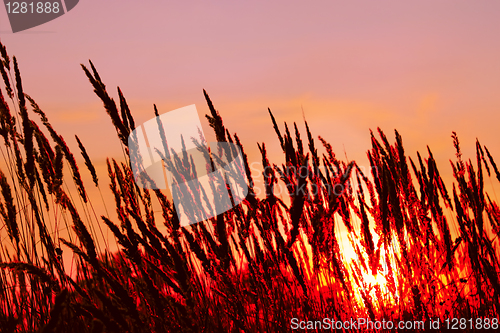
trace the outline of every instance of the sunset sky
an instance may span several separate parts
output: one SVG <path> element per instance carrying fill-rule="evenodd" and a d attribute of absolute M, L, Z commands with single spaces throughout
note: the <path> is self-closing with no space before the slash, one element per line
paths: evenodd
<path fill-rule="evenodd" d="M 72 11 L 49 23 L 15 34 L 11 32 L 5 9 L 0 7 L 0 39 L 19 60 L 25 91 L 37 101 L 55 127 L 78 152 L 73 134 L 78 134 L 93 159 L 99 164 L 107 156 L 120 156 L 121 150 L 110 120 L 80 67 L 92 60 L 112 96 L 117 99 L 116 86 L 121 86 L 138 124 L 153 118 L 153 102 L 161 113 L 195 103 L 201 116 L 208 112 L 201 89 L 206 89 L 230 131 L 238 133 L 252 161 L 260 161 L 256 142 L 265 142 L 271 155 L 279 153 L 279 146 L 267 113 L 268 106 L 273 112 L 279 124 L 297 122 L 304 135 L 302 108 L 314 136 L 320 135 L 330 142 L 339 157 L 358 160 L 360 165 L 367 165 L 366 151 L 370 146 L 370 129 L 381 127 L 392 141 L 395 127 L 402 135 L 408 155 L 414 157 L 429 144 L 444 174 L 450 174 L 448 159 L 455 157 L 450 132 L 457 131 L 466 158 L 474 158 L 476 136 L 500 160 L 498 137 L 500 118 L 500 1 L 289 1 L 151 1 L 82 0 Z M 205 134 L 211 133 L 207 122 L 202 118 Z M 283 162 L 283 155 L 276 155 L 274 162 Z"/>

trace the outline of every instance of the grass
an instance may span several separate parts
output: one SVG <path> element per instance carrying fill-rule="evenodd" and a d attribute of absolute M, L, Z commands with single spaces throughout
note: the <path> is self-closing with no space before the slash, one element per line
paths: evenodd
<path fill-rule="evenodd" d="M 127 162 L 107 160 L 110 194 L 114 196 L 116 215 L 92 218 L 93 208 L 84 186 L 102 186 L 83 144 L 76 137 L 87 170 L 80 170 L 73 154 L 35 101 L 24 92 L 16 58 L 10 59 L 4 46 L 0 44 L 0 69 L 5 87 L 0 92 L 0 133 L 4 142 L 1 152 L 6 166 L 0 173 L 0 206 L 2 238 L 0 256 L 0 332 L 283 332 L 292 330 L 293 320 L 320 320 L 325 317 L 347 322 L 353 318 L 367 318 L 372 321 L 424 321 L 427 329 L 430 317 L 443 323 L 454 318 L 488 318 L 492 328 L 499 315 L 500 283 L 499 253 L 500 207 L 483 189 L 486 176 L 500 181 L 500 173 L 488 149 L 476 141 L 476 161 L 463 160 L 457 134 L 452 136 L 457 155 L 451 165 L 455 182 L 446 188 L 430 149 L 414 158 L 406 157 L 401 136 L 395 131 L 395 141 L 391 144 L 381 129 L 371 135 L 372 147 L 368 154 L 370 169 L 366 174 L 354 161 L 347 163 L 337 159 L 330 145 L 320 137 L 314 138 L 305 122 L 306 136 L 303 140 L 297 128 L 279 127 L 270 109 L 270 118 L 283 152 L 284 161 L 276 164 L 270 161 L 264 143 L 259 144 L 265 195 L 257 197 L 246 154 L 244 158 L 249 194 L 242 204 L 209 220 L 181 228 L 174 207 L 161 190 L 148 190 L 136 186 L 128 157 L 127 137 L 136 125 L 123 93 L 118 89 L 118 106 L 111 97 L 93 65 L 82 67 L 111 120 L 127 155 Z M 244 151 L 238 136 L 225 128 L 221 116 L 205 93 L 210 112 L 207 118 L 219 142 L 234 142 Z M 105 228 L 111 230 L 120 250 L 112 253 L 106 245 L 97 241 Z M 356 255 L 353 259 L 344 255 L 339 233 L 341 224 Z M 287 199 L 283 200 L 274 194 L 277 186 L 288 189 Z M 63 260 L 63 253 L 74 253 L 74 269 Z M 84 184 L 80 172 L 90 172 L 94 183 Z M 57 230 L 65 227 L 71 230 L 66 238 L 57 236 Z M 78 197 L 70 197 L 69 186 L 76 186 Z M 161 208 L 161 219 L 153 213 L 153 206 Z M 182 167 L 190 167 L 189 160 L 178 160 Z"/>

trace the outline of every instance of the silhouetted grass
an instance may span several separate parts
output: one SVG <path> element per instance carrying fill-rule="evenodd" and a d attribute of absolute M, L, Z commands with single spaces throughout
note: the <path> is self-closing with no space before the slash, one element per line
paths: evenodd
<path fill-rule="evenodd" d="M 0 331 L 7 332 L 271 332 L 291 331 L 291 318 L 315 320 L 326 317 L 343 321 L 358 318 L 389 321 L 459 318 L 498 318 L 500 286 L 499 253 L 500 207 L 484 190 L 484 172 L 500 181 L 500 173 L 488 149 L 476 141 L 476 162 L 463 160 L 457 134 L 452 135 L 457 157 L 451 164 L 455 181 L 450 188 L 445 187 L 430 149 L 415 159 L 405 156 L 402 139 L 396 130 L 393 145 L 381 130 L 371 136 L 372 149 L 367 152 L 370 166 L 368 173 L 354 161 L 347 163 L 337 159 L 330 145 L 323 139 L 315 140 L 306 122 L 306 139 L 302 139 L 295 123 L 292 134 L 286 122 L 282 128 L 268 110 L 285 159 L 277 164 L 270 160 L 264 143 L 258 144 L 262 156 L 264 196 L 256 196 L 255 179 L 251 178 L 248 160 L 238 137 L 226 128 L 220 115 L 204 91 L 210 112 L 207 118 L 219 142 L 235 142 L 243 151 L 249 194 L 242 204 L 214 218 L 181 228 L 173 205 L 161 190 L 143 189 L 135 185 L 130 163 L 108 160 L 109 183 L 116 205 L 116 216 L 93 220 L 87 212 L 92 208 L 76 162 L 65 141 L 50 124 L 46 115 L 31 97 L 24 93 L 16 59 L 11 60 L 0 43 L 0 68 L 9 104 L 0 89 L 0 134 L 5 142 L 1 150 L 6 169 L 0 172 L 0 207 L 2 238 L 0 257 Z M 81 65 L 111 119 L 127 155 L 127 137 L 135 128 L 133 117 L 122 92 L 118 89 L 119 107 L 109 95 L 94 66 L 90 63 L 90 70 Z M 109 228 L 121 248 L 116 254 L 97 242 L 96 226 Z M 349 258 L 341 251 L 340 223 L 345 230 L 357 257 Z M 77 136 L 78 143 L 95 187 L 101 186 L 90 158 Z M 74 252 L 77 269 L 70 272 L 62 260 L 65 251 Z M 67 240 L 55 236 L 61 222 L 72 229 Z M 275 186 L 286 188 L 287 202 L 275 195 Z M 179 157 L 177 167 L 190 168 L 193 162 Z M 71 199 L 67 188 L 72 182 L 80 197 Z M 153 204 L 161 208 L 162 218 L 154 215 Z M 165 225 L 166 232 L 159 232 L 158 223 Z M 189 193 L 195 197 L 202 198 L 201 193 Z"/>

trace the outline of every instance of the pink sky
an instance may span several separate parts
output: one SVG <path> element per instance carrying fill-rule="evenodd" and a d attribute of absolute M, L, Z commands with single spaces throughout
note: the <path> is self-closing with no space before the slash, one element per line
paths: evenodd
<path fill-rule="evenodd" d="M 206 89 L 230 130 L 238 133 L 252 161 L 260 161 L 256 142 L 266 142 L 270 153 L 279 153 L 279 147 L 267 113 L 268 106 L 273 111 L 279 123 L 297 121 L 303 131 L 302 107 L 314 135 L 320 135 L 330 142 L 338 156 L 344 156 L 344 146 L 348 157 L 366 166 L 366 150 L 370 147 L 369 130 L 380 126 L 392 141 L 394 127 L 402 134 L 408 156 L 416 157 L 416 150 L 424 152 L 429 143 L 444 174 L 450 174 L 448 161 L 454 153 L 450 135 L 453 130 L 459 134 L 465 157 L 473 158 L 476 136 L 500 161 L 500 146 L 498 142 L 500 98 L 500 2 L 492 1 L 311 1 L 151 1 L 83 0 L 69 13 L 53 21 L 25 32 L 11 34 L 5 10 L 0 7 L 0 38 L 10 53 L 18 58 L 26 92 L 36 100 L 54 125 L 74 148 L 75 155 L 79 155 L 73 136 L 77 133 L 96 163 L 107 156 L 120 156 L 121 150 L 110 121 L 79 65 L 92 59 L 111 94 L 116 100 L 116 86 L 121 86 L 138 124 L 153 117 L 153 102 L 164 112 L 195 103 L 201 116 L 208 112 L 201 89 Z M 203 119 L 205 134 L 210 134 L 207 122 Z M 283 162 L 281 154 L 274 162 Z"/>

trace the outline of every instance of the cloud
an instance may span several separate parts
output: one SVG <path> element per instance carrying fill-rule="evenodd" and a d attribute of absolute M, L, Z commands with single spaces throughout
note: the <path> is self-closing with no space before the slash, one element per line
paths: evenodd
<path fill-rule="evenodd" d="M 102 118 L 102 110 L 96 110 L 86 109 L 84 110 L 74 110 L 63 112 L 57 112 L 54 118 L 54 122 L 69 123 L 76 123 L 78 124 L 95 122 Z"/>

